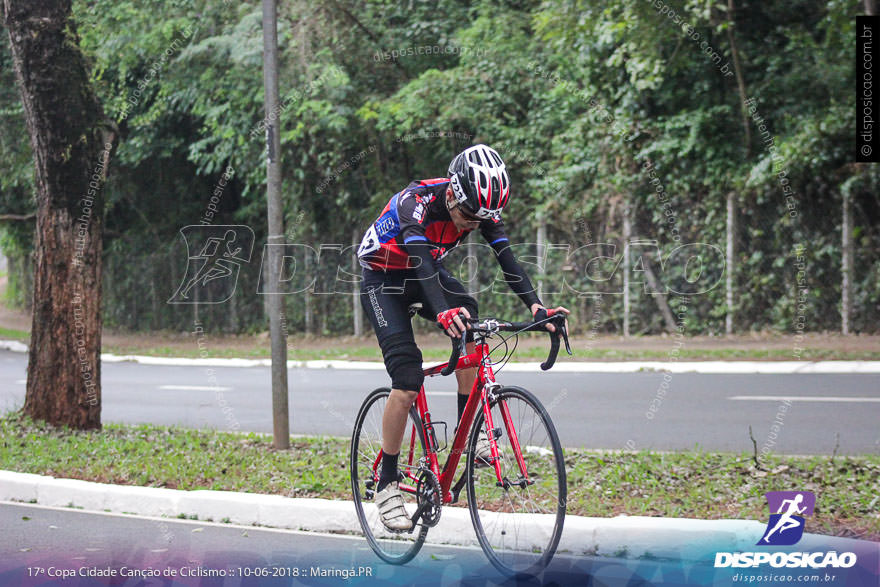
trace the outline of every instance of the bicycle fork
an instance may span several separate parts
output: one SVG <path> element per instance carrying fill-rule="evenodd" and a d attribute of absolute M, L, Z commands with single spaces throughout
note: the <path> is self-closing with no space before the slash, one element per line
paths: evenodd
<path fill-rule="evenodd" d="M 483 408 L 485 425 L 496 476 L 496 485 L 507 490 L 513 485 L 518 485 L 521 489 L 533 483 L 529 478 L 518 437 L 512 420 L 507 402 L 498 398 L 495 393 L 502 386 L 496 382 L 485 383 L 482 404 Z M 504 427 L 507 431 L 510 444 L 520 472 L 520 477 L 517 481 L 512 483 L 509 479 L 502 474 L 497 441 L 501 436 L 502 432 L 501 427 L 496 427 L 491 411 L 491 406 L 497 404 L 500 410 Z"/>

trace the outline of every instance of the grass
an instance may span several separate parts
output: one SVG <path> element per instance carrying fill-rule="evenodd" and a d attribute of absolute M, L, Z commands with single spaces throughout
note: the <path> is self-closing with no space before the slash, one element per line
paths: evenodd
<path fill-rule="evenodd" d="M 679 361 L 695 360 L 799 360 L 806 361 L 829 360 L 880 360 L 880 351 L 844 351 L 837 349 L 804 349 L 798 359 L 793 358 L 791 349 L 716 349 L 682 348 L 677 355 Z M 377 344 L 339 348 L 288 348 L 288 360 L 358 360 L 381 361 L 381 354 Z M 636 349 L 627 350 L 578 348 L 573 345 L 571 358 L 560 350 L 560 358 L 577 361 L 601 360 L 610 361 L 648 360 L 669 361 L 668 350 Z M 150 356 L 195 358 L 203 356 L 197 346 L 181 347 L 162 346 L 145 348 L 106 345 L 103 352 L 121 355 L 143 355 Z M 214 358 L 270 358 L 270 350 L 267 345 L 248 349 L 213 347 L 207 356 Z M 521 346 L 515 350 L 513 361 L 540 361 L 546 358 L 549 349 L 544 347 L 526 348 Z M 446 361 L 449 356 L 449 349 L 429 347 L 421 348 L 425 360 L 433 362 Z M 502 349 L 498 349 L 499 357 Z"/>
<path fill-rule="evenodd" d="M 811 490 L 817 497 L 815 514 L 807 523 L 809 532 L 880 540 L 880 517 L 877 506 L 880 489 L 880 455 L 833 458 L 823 456 L 793 457 L 772 456 L 761 461 L 767 472 L 755 469 L 751 455 L 693 451 L 669 453 L 631 453 L 609 452 L 592 454 L 566 450 L 570 493 L 569 504 L 571 510 L 589 512 L 583 515 L 605 515 L 623 513 L 630 515 L 767 520 L 768 512 L 764 492 L 783 490 Z"/>
<path fill-rule="evenodd" d="M 0 327 L 0 339 L 12 339 L 25 342 L 29 341 L 30 337 L 30 333 L 27 331 Z"/>
<path fill-rule="evenodd" d="M 590 340 L 582 336 L 572 339 L 573 356 L 569 358 L 562 350 L 559 360 L 590 361 L 627 361 L 636 360 L 669 361 L 673 347 L 678 361 L 729 360 L 789 361 L 846 360 L 880 360 L 880 347 L 855 339 L 851 341 L 833 338 L 812 341 L 795 356 L 789 340 L 783 346 L 776 340 L 751 340 L 747 337 L 725 342 L 687 339 L 682 347 L 674 346 L 672 340 L 653 337 L 646 341 L 636 336 L 625 345 L 615 338 Z M 106 333 L 102 352 L 120 355 L 141 355 L 161 357 L 262 359 L 271 357 L 268 339 L 244 335 L 210 335 L 206 346 L 200 349 L 195 338 L 164 333 Z M 328 337 L 297 339 L 291 337 L 288 346 L 288 359 L 293 360 L 354 360 L 381 361 L 381 354 L 374 338 Z M 548 348 L 546 339 L 540 335 L 525 334 L 521 337 L 512 359 L 516 361 L 540 361 L 546 358 Z M 449 349 L 447 342 L 437 336 L 425 340 L 418 338 L 425 361 L 440 362 L 448 359 Z M 29 343 L 29 331 L 0 327 L 0 339 L 12 339 Z M 492 356 L 503 357 L 503 345 Z"/>
<path fill-rule="evenodd" d="M 111 424 L 98 431 L 74 431 L 32 421 L 17 411 L 0 417 L 0 469 L 109 483 L 183 489 L 210 489 L 333 499 L 350 499 L 347 438 L 313 437 L 294 439 L 290 450 L 275 451 L 268 436 L 147 425 L 133 426 Z M 771 457 L 762 462 L 769 472 L 756 470 L 749 455 L 694 451 L 667 453 L 566 450 L 569 491 L 568 512 L 573 515 L 606 517 L 619 514 L 717 519 L 724 518 L 767 520 L 768 512 L 763 493 L 773 490 L 812 490 L 817 496 L 816 514 L 808 520 L 808 531 L 827 534 L 880 540 L 880 517 L 877 506 L 880 493 L 880 456 L 840 457 Z"/>

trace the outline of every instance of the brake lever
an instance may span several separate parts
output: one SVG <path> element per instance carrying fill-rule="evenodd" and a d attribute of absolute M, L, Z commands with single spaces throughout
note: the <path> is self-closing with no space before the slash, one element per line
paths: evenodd
<path fill-rule="evenodd" d="M 570 356 L 573 354 L 570 346 L 568 334 L 567 329 L 567 325 L 566 327 L 564 319 L 560 331 L 564 341 L 567 354 Z"/>

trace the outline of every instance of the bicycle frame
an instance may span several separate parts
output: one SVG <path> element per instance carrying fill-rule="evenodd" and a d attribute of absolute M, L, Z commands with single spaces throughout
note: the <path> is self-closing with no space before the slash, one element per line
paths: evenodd
<path fill-rule="evenodd" d="M 496 430 L 490 407 L 494 400 L 494 391 L 501 386 L 495 381 L 494 372 L 489 361 L 489 348 L 484 340 L 479 340 L 474 352 L 459 358 L 455 370 L 479 367 L 466 405 L 453 441 L 450 453 L 441 471 L 437 453 L 438 445 L 434 432 L 423 384 L 416 398 L 415 405 L 421 421 L 425 437 L 428 466 L 439 479 L 444 504 L 453 502 L 457 497 L 450 492 L 461 456 L 465 452 L 467 440 L 478 408 L 482 407 L 487 430 L 492 431 Z M 522 476 L 518 483 L 531 484 L 517 435 L 506 402 L 501 401 L 499 407 L 508 438 Z M 413 472 L 419 457 L 414 452 L 416 430 L 414 424 L 410 428 L 411 439 L 409 452 L 406 456 L 405 480 L 399 484 L 400 491 L 415 494 L 418 477 Z M 489 435 L 489 443 L 498 486 L 507 486 L 511 482 L 502 476 L 495 433 Z M 425 376 L 438 375 L 449 363 L 444 363 L 424 370 Z M 381 461 L 381 451 L 374 464 L 374 475 Z"/>

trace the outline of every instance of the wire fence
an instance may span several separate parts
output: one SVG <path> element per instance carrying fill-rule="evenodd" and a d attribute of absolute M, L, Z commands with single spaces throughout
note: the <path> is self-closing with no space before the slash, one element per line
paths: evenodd
<path fill-rule="evenodd" d="M 633 336 L 679 331 L 689 334 L 725 334 L 729 322 L 732 332 L 773 331 L 791 334 L 843 330 L 843 200 L 812 203 L 809 212 L 790 219 L 783 201 L 737 201 L 733 257 L 728 257 L 726 228 L 717 220 L 727 214 L 725 201 L 710 201 L 678 214 L 675 227 L 647 199 L 634 199 L 600 222 L 585 216 L 550 222 L 528 217 L 510 225 L 514 250 L 547 305 L 564 305 L 572 310 L 572 330 L 577 333 L 610 333 Z M 133 331 L 163 330 L 188 331 L 195 319 L 213 330 L 234 333 L 266 330 L 265 296 L 260 293 L 261 250 L 258 242 L 250 262 L 239 264 L 228 300 L 218 293 L 218 283 L 195 288 L 188 304 L 169 303 L 188 270 L 185 244 L 180 240 L 146 254 L 117 245 L 105 252 L 103 290 L 105 325 Z M 296 280 L 287 275 L 286 306 L 288 332 L 324 335 L 362 334 L 370 330 L 358 306 L 356 279 L 360 270 L 350 244 L 330 246 L 326 243 L 299 242 L 298 251 L 314 251 L 300 260 Z M 852 258 L 849 328 L 852 332 L 876 333 L 880 318 L 880 229 L 871 219 L 876 212 L 875 197 L 854 198 L 852 206 Z M 523 305 L 507 286 L 490 248 L 475 235 L 448 255 L 443 264 L 474 294 L 484 315 L 514 317 L 523 315 Z M 32 264 L 25 258 L 12 256 L 8 265 L 13 299 L 30 304 Z M 297 260 L 294 254 L 283 270 L 290 273 Z M 677 311 L 686 297 L 686 320 Z"/>

